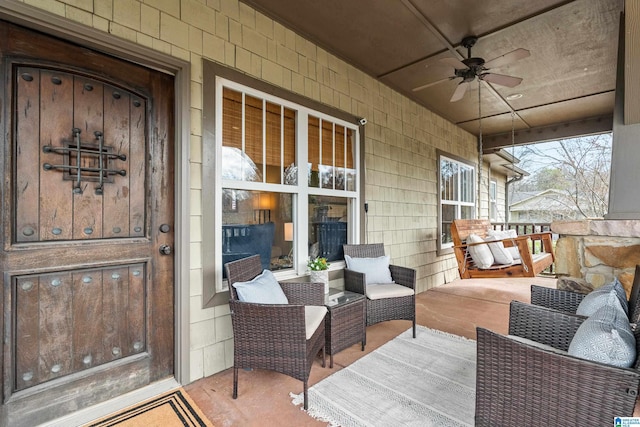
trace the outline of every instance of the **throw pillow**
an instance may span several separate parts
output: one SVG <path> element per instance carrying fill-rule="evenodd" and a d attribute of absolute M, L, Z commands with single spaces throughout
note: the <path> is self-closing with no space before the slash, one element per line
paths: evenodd
<path fill-rule="evenodd" d="M 614 366 L 627 368 L 632 366 L 636 358 L 636 343 L 626 314 L 622 308 L 614 290 L 609 295 L 608 303 L 597 311 L 580 325 L 569 346 L 568 353 L 573 356 Z"/>
<path fill-rule="evenodd" d="M 494 262 L 497 264 L 511 265 L 514 261 L 513 257 L 510 252 L 506 250 L 502 241 L 496 242 L 494 241 L 497 239 L 493 237 L 488 237 L 484 240 L 487 242 L 494 242 L 494 243 L 488 243 L 489 248 L 494 258 Z"/>
<path fill-rule="evenodd" d="M 507 247 L 505 248 L 511 255 L 515 262 L 516 261 L 521 260 L 521 256 L 519 250 L 517 246 L 510 246 L 512 247 Z"/>
<path fill-rule="evenodd" d="M 264 270 L 260 275 L 256 276 L 253 280 L 245 282 L 237 282 L 232 285 L 236 290 L 239 300 L 243 302 L 259 303 L 264 304 L 288 304 L 288 300 L 281 287 L 272 272 L 268 270 Z"/>
<path fill-rule="evenodd" d="M 607 304 L 609 300 L 609 295 L 613 292 L 617 297 L 621 307 L 626 314 L 628 311 L 628 303 L 624 289 L 618 279 L 616 278 L 610 283 L 602 286 L 586 295 L 577 307 L 576 314 L 582 315 L 587 317 L 593 315 L 598 309 Z"/>
<path fill-rule="evenodd" d="M 494 262 L 494 258 L 489 248 L 486 244 L 480 245 L 468 246 L 468 250 L 475 265 L 479 268 L 488 268 L 492 266 Z M 467 239 L 466 243 L 479 243 L 484 241 L 481 237 L 475 234 L 470 234 Z"/>
<path fill-rule="evenodd" d="M 512 238 L 516 238 L 517 234 L 516 230 L 511 229 L 507 230 L 487 230 L 487 238 L 492 238 L 496 240 L 500 240 Z M 517 246 L 510 246 L 504 248 L 512 256 L 513 260 L 517 260 L 521 259 L 521 257 Z"/>
<path fill-rule="evenodd" d="M 384 284 L 395 283 L 391 277 L 391 273 L 389 268 L 390 260 L 390 256 L 383 256 L 375 258 L 357 258 L 345 255 L 346 264 L 348 269 L 365 274 L 365 285 L 376 284 Z"/>

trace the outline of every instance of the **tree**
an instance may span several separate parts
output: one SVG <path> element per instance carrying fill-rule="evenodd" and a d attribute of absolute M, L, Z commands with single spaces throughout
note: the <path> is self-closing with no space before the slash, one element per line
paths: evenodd
<path fill-rule="evenodd" d="M 549 189 L 568 190 L 568 184 L 565 179 L 564 173 L 560 168 L 547 166 L 534 172 L 529 181 L 530 189 L 527 191 L 540 191 Z"/>
<path fill-rule="evenodd" d="M 531 173 L 530 177 L 526 178 L 512 186 L 512 191 L 542 191 L 548 189 L 554 189 L 566 191 L 576 210 L 584 217 L 602 217 L 607 213 L 610 175 L 612 138 L 610 134 L 601 134 L 521 147 L 516 156 L 522 160 L 520 166 Z"/>

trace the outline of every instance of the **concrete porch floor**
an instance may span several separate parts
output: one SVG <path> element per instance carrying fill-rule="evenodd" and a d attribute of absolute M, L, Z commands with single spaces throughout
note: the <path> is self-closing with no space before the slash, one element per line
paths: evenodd
<path fill-rule="evenodd" d="M 232 368 L 187 385 L 185 389 L 216 427 L 237 426 L 326 426 L 327 424 L 313 419 L 291 403 L 290 393 L 302 393 L 302 382 L 279 373 L 260 370 L 240 371 L 238 385 L 238 399 L 232 399 Z M 507 333 L 510 300 L 530 302 L 530 284 L 536 284 L 555 288 L 556 280 L 552 278 L 537 277 L 535 278 L 477 279 L 457 280 L 416 295 L 417 324 L 473 339 L 477 338 L 475 330 L 478 325 L 501 333 Z M 313 366 L 309 382 L 309 387 L 357 360 L 397 336 L 412 325 L 407 321 L 388 321 L 367 327 L 367 343 L 364 353 L 358 343 L 334 356 L 334 368 L 330 370 L 327 356 L 326 367 L 322 368 L 319 358 Z"/>

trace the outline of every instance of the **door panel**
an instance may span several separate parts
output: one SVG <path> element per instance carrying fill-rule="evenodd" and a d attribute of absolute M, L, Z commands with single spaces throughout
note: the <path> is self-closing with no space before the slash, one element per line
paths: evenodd
<path fill-rule="evenodd" d="M 57 165 L 59 156 L 53 152 L 46 152 L 41 148 L 45 145 L 61 145 L 61 135 L 69 137 L 73 126 L 72 112 L 73 108 L 73 79 L 62 79 L 59 85 L 54 85 L 52 80 L 55 76 L 51 71 L 34 69 L 34 75 L 40 76 L 37 87 L 41 90 L 31 102 L 31 109 L 40 119 L 40 123 L 26 119 L 17 121 L 18 128 L 22 126 L 21 122 L 27 122 L 23 127 L 39 129 L 41 134 L 32 150 L 40 153 L 40 162 L 28 165 L 24 163 L 24 171 L 31 167 L 35 175 L 37 169 L 39 181 L 34 180 L 33 185 L 36 189 L 38 181 L 41 187 L 36 196 L 36 205 L 40 200 L 38 227 L 35 234 L 39 236 L 39 241 L 54 240 L 67 240 L 73 238 L 72 229 L 73 207 L 71 198 L 63 198 L 57 197 L 62 190 L 57 180 L 51 179 L 51 173 L 41 173 L 42 165 L 47 164 Z M 16 227 L 16 241 L 21 242 L 20 236 L 33 231 L 23 228 L 19 222 L 21 217 L 17 217 L 18 223 Z M 37 86 L 33 84 L 22 84 L 26 76 L 21 73 L 21 78 L 15 80 L 18 88 L 17 102 L 21 97 L 20 91 L 26 86 Z M 15 154 L 19 158 L 25 150 L 21 149 Z M 16 140 L 23 144 L 19 134 Z M 18 210 L 21 204 L 18 192 Z M 40 197 L 40 193 L 51 197 Z"/>
<path fill-rule="evenodd" d="M 0 425 L 36 425 L 174 375 L 174 257 L 159 254 L 160 245 L 173 245 L 174 180 L 173 77 L 0 21 L 0 53 L 3 103 L 0 127 L 3 136 L 2 245 L 0 256 L 4 285 L 0 303 L 3 310 L 2 395 L 0 410 Z M 159 232 L 161 224 L 169 224 L 169 232 Z"/>
<path fill-rule="evenodd" d="M 17 165 L 14 176 L 17 183 L 16 200 L 18 213 L 16 242 L 91 239 L 143 236 L 145 214 L 144 195 L 146 171 L 145 163 L 146 145 L 138 143 L 145 140 L 146 100 L 135 94 L 98 81 L 58 71 L 28 67 L 18 67 L 17 90 L 18 111 L 25 111 L 25 117 L 18 120 L 17 140 L 21 143 L 16 151 Z M 135 165 L 134 176 L 131 175 L 131 166 Z M 35 167 L 39 162 L 43 168 Z"/>
<path fill-rule="evenodd" d="M 145 264 L 133 264 L 132 265 L 90 270 L 78 270 L 15 278 L 14 292 L 16 303 L 14 323 L 16 327 L 16 390 L 22 390 L 67 375 L 146 351 L 145 310 Z"/>

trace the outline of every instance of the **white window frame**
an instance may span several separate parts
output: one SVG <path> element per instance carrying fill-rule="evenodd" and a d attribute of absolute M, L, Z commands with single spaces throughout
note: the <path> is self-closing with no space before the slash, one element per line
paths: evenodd
<path fill-rule="evenodd" d="M 297 185 L 265 183 L 222 179 L 222 131 L 217 131 L 215 137 L 215 182 L 214 199 L 216 203 L 214 219 L 216 225 L 214 233 L 215 253 L 215 287 L 216 293 L 228 290 L 228 284 L 222 277 L 222 202 L 222 192 L 223 188 L 293 194 L 294 245 L 293 250 L 296 263 L 293 269 L 273 271 L 276 279 L 283 280 L 307 275 L 308 245 L 308 200 L 310 195 L 320 195 L 347 198 L 347 209 L 348 223 L 347 242 L 357 243 L 360 226 L 360 168 L 360 136 L 358 126 L 327 114 L 221 77 L 216 75 L 215 106 L 215 128 L 221 130 L 223 121 L 223 88 L 227 88 L 280 105 L 295 111 L 296 115 L 296 162 L 298 174 Z M 354 166 L 356 177 L 354 191 L 309 187 L 307 182 L 308 170 L 308 116 L 318 117 L 354 131 Z M 344 261 L 331 261 L 330 270 L 344 269 Z"/>
<path fill-rule="evenodd" d="M 489 213 L 490 221 L 494 222 L 498 222 L 498 210 L 497 193 L 498 195 L 497 188 L 498 190 L 497 184 L 497 180 L 491 178 L 489 185 L 489 192 L 488 196 L 489 200 Z"/>
<path fill-rule="evenodd" d="M 438 217 L 438 224 L 439 236 L 437 240 L 438 246 L 437 250 L 440 251 L 450 252 L 453 247 L 453 242 L 443 242 L 442 239 L 444 227 L 443 222 L 442 207 L 446 205 L 455 207 L 454 219 L 461 219 L 461 207 L 472 207 L 473 214 L 475 218 L 476 199 L 475 182 L 477 171 L 473 163 L 455 157 L 451 155 L 439 152 L 437 157 L 438 161 L 438 200 L 439 204 Z M 471 171 L 473 176 L 466 183 L 471 185 L 471 189 L 467 189 L 467 194 L 470 194 L 473 200 L 472 202 L 465 202 L 461 200 L 443 200 L 442 195 L 442 166 L 444 161 L 452 163 Z M 458 199 L 461 199 L 462 189 L 462 182 L 458 178 L 456 191 L 458 195 Z"/>

